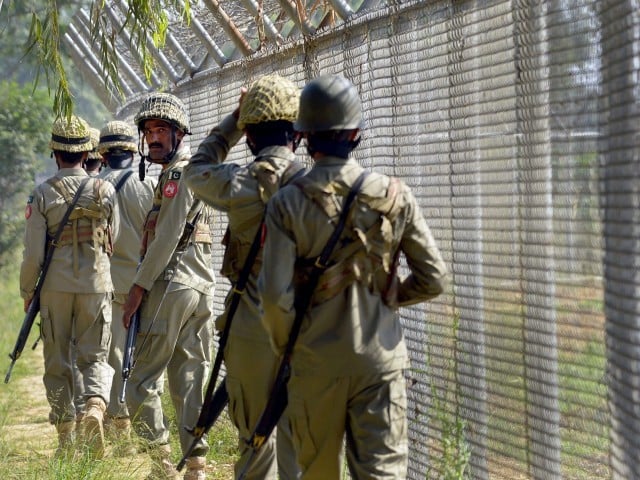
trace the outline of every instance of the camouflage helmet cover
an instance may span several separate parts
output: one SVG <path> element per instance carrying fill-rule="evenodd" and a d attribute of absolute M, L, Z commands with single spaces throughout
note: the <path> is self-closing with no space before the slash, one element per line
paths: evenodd
<path fill-rule="evenodd" d="M 100 132 L 100 138 L 97 151 L 103 154 L 112 149 L 117 149 L 135 152 L 137 151 L 137 143 L 134 129 L 126 122 L 117 120 L 108 122 L 102 129 Z"/>
<path fill-rule="evenodd" d="M 363 124 L 361 102 L 356 88 L 349 80 L 342 76 L 336 75 L 323 75 L 308 83 L 301 92 L 299 112 L 294 128 L 301 132 L 318 132 L 332 130 L 348 130 L 362 128 Z"/>
<path fill-rule="evenodd" d="M 153 93 L 143 101 L 139 110 L 134 119 L 138 129 L 142 129 L 144 121 L 154 119 L 166 121 L 172 124 L 187 134 L 191 134 L 185 104 L 177 97 L 169 93 Z"/>
<path fill-rule="evenodd" d="M 252 84 L 246 93 L 241 103 L 237 127 L 242 130 L 246 125 L 281 120 L 293 122 L 297 119 L 300 93 L 297 86 L 289 80 L 277 74 L 270 74 L 260 78 Z"/>
<path fill-rule="evenodd" d="M 50 149 L 55 151 L 78 152 L 88 152 L 92 150 L 93 146 L 90 135 L 88 123 L 80 117 L 72 115 L 70 119 L 63 118 L 59 118 L 55 120 L 52 126 L 51 137 L 49 144 Z"/>
<path fill-rule="evenodd" d="M 89 131 L 91 142 L 92 149 L 90 150 L 88 155 L 88 159 L 93 160 L 102 160 L 101 156 L 97 149 L 99 143 L 100 137 L 100 132 L 97 128 L 89 127 Z"/>

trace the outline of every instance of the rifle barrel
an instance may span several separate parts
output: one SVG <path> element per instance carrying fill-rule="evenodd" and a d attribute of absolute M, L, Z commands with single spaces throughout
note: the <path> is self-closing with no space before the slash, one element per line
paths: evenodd
<path fill-rule="evenodd" d="M 17 360 L 12 358 L 12 361 L 6 374 L 4 382 L 6 384 L 8 383 L 14 366 L 16 361 Z"/>

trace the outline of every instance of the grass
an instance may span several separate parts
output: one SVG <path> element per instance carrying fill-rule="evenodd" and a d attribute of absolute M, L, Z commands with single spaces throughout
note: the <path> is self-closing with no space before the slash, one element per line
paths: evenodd
<path fill-rule="evenodd" d="M 57 435 L 55 429 L 48 421 L 49 410 L 42 381 L 43 366 L 41 345 L 31 351 L 38 327 L 34 325 L 29 341 L 14 369 L 9 383 L 0 385 L 0 478 L 13 479 L 98 480 L 137 480 L 146 476 L 149 470 L 150 464 L 146 454 L 137 454 L 129 458 L 117 458 L 109 455 L 97 462 L 81 450 L 71 459 L 55 459 L 53 454 L 57 445 Z M 0 290 L 0 328 L 4 333 L 0 337 L 0 354 L 12 352 L 24 315 L 23 303 L 19 296 L 17 266 L 0 270 L 0 281 L 4 288 Z M 237 457 L 237 434 L 225 411 L 209 434 L 210 449 L 207 459 L 207 479 L 232 479 L 233 465 Z M 168 388 L 165 388 L 163 409 L 170 419 L 173 456 L 176 464 L 181 456 L 174 417 L 174 411 L 169 401 Z M 5 373 L 11 360 L 6 356 L 0 355 L 0 370 Z"/>

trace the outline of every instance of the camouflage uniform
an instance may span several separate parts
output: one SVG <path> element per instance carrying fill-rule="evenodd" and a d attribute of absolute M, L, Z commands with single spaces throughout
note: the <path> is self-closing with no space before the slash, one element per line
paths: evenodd
<path fill-rule="evenodd" d="M 336 480 L 341 478 L 341 449 L 345 433 L 347 464 L 353 479 L 406 478 L 408 451 L 404 370 L 410 365 L 396 309 L 396 305 L 407 305 L 431 299 L 441 293 L 445 266 L 416 200 L 407 186 L 399 180 L 370 172 L 357 196 L 341 238 L 332 255 L 331 267 L 323 273 L 303 321 L 292 359 L 292 376 L 289 382 L 289 411 L 302 479 Z M 305 177 L 280 190 L 269 202 L 263 266 L 258 283 L 264 309 L 264 321 L 278 352 L 284 349 L 294 317 L 294 295 L 297 289 L 304 289 L 306 275 L 332 234 L 344 197 L 364 169 L 347 156 L 357 143 L 354 139 L 328 141 L 326 136 L 317 141 L 312 133 L 332 131 L 357 133 L 361 122 L 361 109 L 355 88 L 343 77 L 321 77 L 308 84 L 302 92 L 297 129 L 307 134 L 308 149 L 314 155 L 315 165 Z M 410 275 L 397 284 L 394 267 L 399 250 L 405 255 Z M 337 117 L 335 123 L 322 124 L 323 116 Z"/>
<path fill-rule="evenodd" d="M 109 357 L 109 363 L 114 369 L 113 383 L 109 405 L 107 411 L 108 418 L 115 420 L 115 428 L 122 424 L 124 429 L 128 429 L 127 422 L 122 421 L 130 416 L 125 403 L 119 403 L 119 396 L 123 386 L 121 373 L 122 369 L 123 349 L 125 345 L 127 332 L 122 323 L 123 307 L 132 279 L 135 275 L 140 258 L 140 249 L 143 226 L 147 214 L 152 207 L 154 183 L 151 179 L 140 180 L 131 167 L 134 152 L 137 152 L 135 133 L 127 123 L 119 121 L 111 121 L 101 130 L 98 151 L 105 156 L 107 165 L 100 173 L 99 177 L 112 183 L 116 189 L 119 208 L 121 232 L 118 240 L 114 245 L 111 261 L 111 273 L 115 293 L 112 308 L 112 339 Z"/>
<path fill-rule="evenodd" d="M 143 258 L 133 280 L 134 286 L 142 287 L 147 293 L 141 307 L 141 320 L 136 349 L 136 364 L 131 374 L 126 393 L 127 403 L 137 434 L 151 445 L 153 458 L 162 463 L 165 477 L 176 478 L 169 459 L 169 428 L 161 406 L 159 383 L 165 369 L 172 401 L 176 412 L 177 427 L 183 452 L 188 449 L 194 438 L 186 430 L 195 425 L 203 400 L 203 392 L 210 364 L 212 344 L 212 315 L 214 279 L 212 268 L 212 237 L 214 214 L 211 208 L 196 200 L 183 180 L 183 171 L 190 157 L 189 149 L 180 142 L 175 145 L 175 130 L 172 134 L 174 149 L 165 162 L 154 192 L 153 206 L 145 221 L 142 243 Z M 171 94 L 153 94 L 144 102 L 135 119 L 141 131 L 145 123 L 153 119 L 165 120 L 188 134 L 188 126 L 182 103 Z M 195 450 L 185 478 L 204 478 L 204 456 L 209 449 L 203 438 Z M 187 224 L 195 224 L 193 232 L 187 236 Z"/>
<path fill-rule="evenodd" d="M 239 112 L 228 116 L 215 128 L 201 144 L 185 170 L 186 181 L 197 197 L 219 210 L 227 213 L 228 229 L 225 237 L 226 247 L 221 273 L 235 285 L 264 214 L 265 204 L 282 183 L 295 173 L 293 151 L 285 145 L 268 145 L 260 149 L 252 163 L 243 166 L 233 163 L 223 163 L 230 147 L 237 143 L 246 125 L 256 125 L 258 129 L 267 122 L 283 121 L 292 122 L 297 114 L 299 91 L 291 82 L 277 75 L 270 75 L 261 78 L 253 84 L 244 97 Z M 240 457 L 236 464 L 236 475 L 246 462 L 251 452 L 245 440 L 249 438 L 264 408 L 277 366 L 277 358 L 270 347 L 268 336 L 260 322 L 261 308 L 256 288 L 257 277 L 262 261 L 262 255 L 258 254 L 234 317 L 224 355 L 227 376 L 226 385 L 229 396 L 229 413 L 239 432 Z M 248 479 L 276 479 L 276 436 L 279 477 L 284 480 L 297 478 L 298 470 L 291 444 L 287 418 L 283 418 L 277 432 L 262 447 L 244 476 Z M 215 324 L 220 331 L 224 328 L 227 313 L 226 309 Z M 233 293 L 232 288 L 227 295 L 227 309 Z"/>
<path fill-rule="evenodd" d="M 114 188 L 110 183 L 91 177 L 86 185 L 57 243 L 40 298 L 41 332 L 45 365 L 44 382 L 51 410 L 49 418 L 69 440 L 76 414 L 73 402 L 73 378 L 70 345 L 74 346 L 78 367 L 83 379 L 84 396 L 87 400 L 87 413 L 91 408 L 91 418 L 85 417 L 85 422 L 90 422 L 90 432 L 102 435 L 101 416 L 108 401 L 113 371 L 107 362 L 110 342 L 111 303 L 113 288 L 111 280 L 109 257 L 113 240 L 118 236 L 118 211 Z M 57 228 L 80 184 L 88 174 L 79 168 L 60 168 L 56 175 L 37 187 L 29 198 L 25 213 L 26 219 L 23 260 L 20 275 L 20 288 L 23 299 L 31 299 L 43 262 L 47 241 L 55 235 Z M 53 151 L 84 152 L 90 149 L 86 122 L 73 116 L 69 126 L 64 119 L 54 123 L 51 145 Z"/>

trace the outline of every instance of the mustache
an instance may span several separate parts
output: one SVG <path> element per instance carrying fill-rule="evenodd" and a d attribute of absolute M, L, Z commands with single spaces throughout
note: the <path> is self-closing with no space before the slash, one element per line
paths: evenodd
<path fill-rule="evenodd" d="M 149 148 L 153 148 L 157 147 L 158 148 L 162 148 L 162 144 L 160 143 L 155 142 L 148 145 Z"/>

